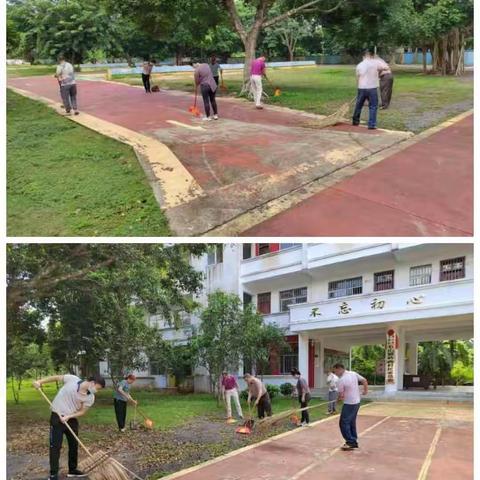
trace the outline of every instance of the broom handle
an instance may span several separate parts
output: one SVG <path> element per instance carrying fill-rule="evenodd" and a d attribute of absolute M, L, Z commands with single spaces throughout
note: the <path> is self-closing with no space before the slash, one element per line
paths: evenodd
<path fill-rule="evenodd" d="M 93 456 L 89 450 L 81 441 L 67 422 L 64 422 L 64 426 L 65 425 L 76 440 L 84 450 L 90 457 L 94 457 Z M 38 390 L 51 407 L 53 408 L 52 404 L 50 400 L 46 395 L 40 387 Z M 58 412 L 53 412 L 57 413 L 58 416 Z"/>

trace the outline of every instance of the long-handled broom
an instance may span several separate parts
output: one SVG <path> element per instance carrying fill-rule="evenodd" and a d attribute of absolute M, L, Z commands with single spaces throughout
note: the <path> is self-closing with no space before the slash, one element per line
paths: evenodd
<path fill-rule="evenodd" d="M 88 478 L 91 480 L 130 480 L 130 475 L 139 480 L 144 480 L 119 462 L 101 450 L 93 453 L 83 444 L 68 423 L 64 423 L 64 424 L 88 456 L 88 458 L 79 463 L 79 469 L 88 474 Z M 53 409 L 51 401 L 46 395 L 40 387 L 39 391 L 43 397 L 52 408 Z"/>
<path fill-rule="evenodd" d="M 327 401 L 328 402 L 324 402 L 314 405 L 298 409 L 293 409 L 282 412 L 278 414 L 267 417 L 258 421 L 256 425 L 258 429 L 260 429 L 274 425 L 280 421 L 286 418 L 290 417 L 299 413 L 300 412 L 316 408 L 331 403 Z"/>
<path fill-rule="evenodd" d="M 154 422 L 148 417 L 138 408 L 137 409 L 138 413 L 144 418 L 144 424 L 145 428 L 152 430 L 154 426 Z"/>
<path fill-rule="evenodd" d="M 193 105 L 189 107 L 189 112 L 193 114 L 194 116 L 198 117 L 202 114 L 197 106 L 197 103 L 198 89 L 196 86 L 195 90 L 194 103 Z"/>

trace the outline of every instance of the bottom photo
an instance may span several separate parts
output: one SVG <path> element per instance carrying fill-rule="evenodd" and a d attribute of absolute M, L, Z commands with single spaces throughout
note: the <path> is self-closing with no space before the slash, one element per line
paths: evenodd
<path fill-rule="evenodd" d="M 121 243 L 7 244 L 7 476 L 8 480 L 84 478 L 95 480 L 161 479 L 198 480 L 308 480 L 329 479 L 410 480 L 473 479 L 474 323 L 474 251 L 472 243 Z"/>

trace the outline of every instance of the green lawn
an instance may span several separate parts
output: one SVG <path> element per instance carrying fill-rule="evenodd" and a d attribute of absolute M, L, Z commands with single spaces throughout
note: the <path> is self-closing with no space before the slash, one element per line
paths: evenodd
<path fill-rule="evenodd" d="M 182 426 L 199 416 L 206 416 L 218 421 L 224 419 L 225 411 L 223 404 L 218 405 L 215 399 L 210 394 L 189 394 L 185 395 L 163 394 L 158 390 L 134 389 L 131 395 L 138 400 L 139 406 L 146 415 L 154 421 L 155 428 L 163 430 Z M 47 421 L 49 414 L 48 405 L 38 392 L 31 385 L 31 380 L 26 380 L 22 386 L 19 405 L 14 403 L 10 383 L 7 386 L 7 414 L 9 421 L 16 423 L 41 422 Z M 117 426 L 112 403 L 113 393 L 109 387 L 97 394 L 95 404 L 82 419 L 82 424 L 100 426 Z M 299 407 L 297 402 L 288 397 L 279 396 L 272 400 L 272 410 L 276 413 Z M 312 421 L 326 417 L 326 407 L 311 410 L 311 417 Z M 51 400 L 57 392 L 55 384 L 48 384 L 43 386 L 44 391 Z M 326 401 L 316 398 L 312 400 L 311 405 Z M 242 406 L 245 415 L 248 410 L 246 402 L 242 401 Z M 129 419 L 133 414 L 133 408 L 129 408 Z"/>
<path fill-rule="evenodd" d="M 7 91 L 7 150 L 8 154 L 7 173 L 8 236 L 159 236 L 170 235 L 167 222 L 156 201 L 142 169 L 131 148 L 94 132 L 60 116 L 45 105 Z"/>
<path fill-rule="evenodd" d="M 56 65 L 8 65 L 7 68 L 7 76 L 11 78 L 23 77 L 47 75 L 54 75 L 56 69 Z M 89 68 L 91 69 L 83 69 L 81 72 L 82 74 L 87 73 L 105 73 L 107 70 L 99 68 L 95 69 Z"/>
<path fill-rule="evenodd" d="M 461 112 L 473 107 L 473 77 L 468 73 L 463 77 L 444 77 L 432 75 L 425 75 L 417 69 L 406 69 L 397 68 L 395 72 L 395 79 L 393 99 L 390 110 L 379 112 L 379 127 L 418 132 L 437 124 Z M 356 90 L 354 66 L 319 66 L 319 67 L 272 69 L 267 73 L 274 85 L 281 88 L 282 94 L 278 97 L 271 96 L 273 88 L 267 84 L 266 90 L 271 95 L 269 100 L 271 104 L 283 106 L 323 115 L 332 114 L 342 104 L 354 98 Z M 162 87 L 189 91 L 193 91 L 192 75 L 164 74 L 154 76 L 154 82 Z M 225 82 L 231 95 L 239 92 L 241 83 L 241 72 L 225 72 Z M 114 76 L 115 80 L 137 85 L 141 85 L 141 79 L 136 76 Z M 365 119 L 368 108 L 364 108 Z"/>

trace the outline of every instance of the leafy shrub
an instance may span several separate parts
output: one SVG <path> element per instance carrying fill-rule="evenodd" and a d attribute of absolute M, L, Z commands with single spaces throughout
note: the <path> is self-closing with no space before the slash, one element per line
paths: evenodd
<path fill-rule="evenodd" d="M 247 401 L 248 395 L 248 389 L 244 389 L 246 390 L 241 391 L 239 397 L 240 395 L 240 399 L 244 401 Z"/>
<path fill-rule="evenodd" d="M 266 387 L 268 394 L 269 392 L 270 399 L 272 399 L 280 394 L 280 388 L 276 385 L 267 384 Z"/>
<path fill-rule="evenodd" d="M 294 388 L 292 384 L 288 382 L 280 385 L 280 390 L 281 394 L 285 396 L 289 396 L 292 395 Z"/>

